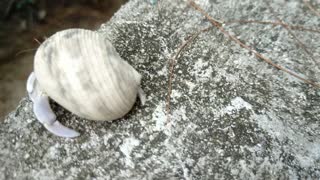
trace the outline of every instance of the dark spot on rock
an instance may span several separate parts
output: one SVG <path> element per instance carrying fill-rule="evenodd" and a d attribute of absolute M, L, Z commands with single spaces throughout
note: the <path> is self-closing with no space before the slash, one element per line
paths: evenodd
<path fill-rule="evenodd" d="M 266 51 L 260 48 L 256 47 L 255 46 L 255 50 L 259 53 L 265 53 Z"/>
<path fill-rule="evenodd" d="M 277 34 L 276 34 L 272 36 L 271 39 L 273 42 L 277 41 L 279 35 Z"/>
<path fill-rule="evenodd" d="M 217 0 L 210 0 L 210 3 L 217 4 L 218 4 Z"/>
<path fill-rule="evenodd" d="M 267 10 L 267 7 L 260 7 L 260 12 L 263 12 Z"/>
<path fill-rule="evenodd" d="M 252 10 L 254 6 L 250 4 L 247 8 L 247 12 L 248 11 Z"/>

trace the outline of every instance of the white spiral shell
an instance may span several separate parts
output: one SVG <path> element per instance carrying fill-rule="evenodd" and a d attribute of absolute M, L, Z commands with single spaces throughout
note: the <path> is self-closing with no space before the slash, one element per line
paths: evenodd
<path fill-rule="evenodd" d="M 93 31 L 81 29 L 68 29 L 55 34 L 45 41 L 38 49 L 35 56 L 34 67 L 35 75 L 42 91 L 46 93 L 49 97 L 68 110 L 81 117 L 93 120 L 106 120 L 108 121 L 120 118 L 129 112 L 136 100 L 141 80 L 141 75 L 131 66 L 121 58 L 107 38 L 99 33 Z"/>

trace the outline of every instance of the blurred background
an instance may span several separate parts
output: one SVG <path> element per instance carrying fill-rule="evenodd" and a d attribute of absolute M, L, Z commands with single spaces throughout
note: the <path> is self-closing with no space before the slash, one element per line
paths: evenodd
<path fill-rule="evenodd" d="M 97 29 L 103 23 L 107 22 L 112 16 L 127 0 L 0 0 L 0 121 L 2 121 L 7 114 L 15 109 L 22 97 L 27 96 L 25 86 L 27 78 L 33 67 L 33 57 L 38 46 L 46 38 L 58 31 L 69 28 L 76 28 Z"/>

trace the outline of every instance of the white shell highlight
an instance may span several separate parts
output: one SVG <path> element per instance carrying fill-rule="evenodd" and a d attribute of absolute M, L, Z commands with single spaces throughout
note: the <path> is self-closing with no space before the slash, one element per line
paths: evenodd
<path fill-rule="evenodd" d="M 140 87 L 141 75 L 131 66 L 121 58 L 107 38 L 96 32 L 88 30 L 78 29 L 68 29 L 55 34 L 45 41 L 38 49 L 35 56 L 34 69 L 35 75 L 42 91 L 59 104 L 68 110 L 77 115 L 84 118 L 94 120 L 113 120 L 121 117 L 128 113 L 134 104 Z"/>

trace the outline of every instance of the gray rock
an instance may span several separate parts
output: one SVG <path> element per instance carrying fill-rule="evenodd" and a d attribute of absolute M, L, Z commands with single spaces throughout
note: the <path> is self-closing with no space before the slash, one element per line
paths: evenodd
<path fill-rule="evenodd" d="M 17 109 L 9 115 L 0 127 L 0 179 L 190 179 L 320 179 L 320 94 L 318 90 L 258 59 L 222 34 L 215 28 L 198 36 L 182 53 L 175 66 L 171 100 L 171 119 L 167 121 L 166 108 L 166 97 L 168 89 L 168 61 L 189 35 L 211 25 L 202 16 L 183 1 L 161 1 L 154 5 L 148 1 L 134 0 L 129 2 L 118 11 L 109 23 L 103 24 L 98 31 L 109 36 L 120 55 L 139 71 L 144 76 L 142 86 L 148 96 L 146 106 L 141 106 L 139 101 L 127 116 L 111 123 L 88 121 L 75 116 L 53 103 L 58 119 L 67 126 L 80 131 L 82 135 L 75 139 L 64 139 L 52 135 L 36 120 L 32 111 L 32 102 L 27 98 L 23 99 Z M 253 45 L 255 49 L 275 62 L 297 73 L 314 80 L 319 80 L 320 74 L 319 65 L 299 46 L 286 29 L 280 26 L 235 23 L 224 27 L 244 42 Z M 214 18 L 226 21 L 235 19 L 276 20 L 263 1 L 199 0 L 198 4 Z M 270 5 L 286 23 L 312 27 L 320 27 L 320 20 L 300 1 L 278 1 Z M 294 31 L 297 37 L 306 45 L 317 61 L 320 56 L 320 33 L 302 31 Z"/>

